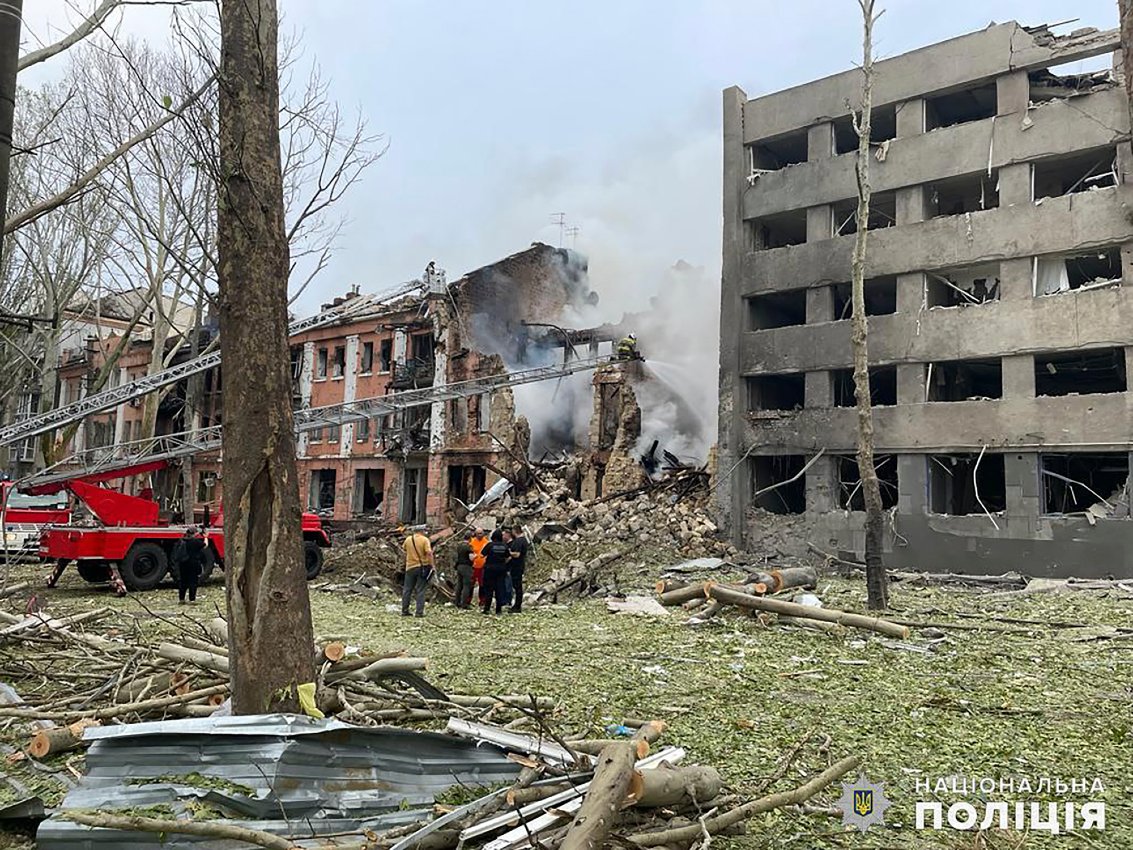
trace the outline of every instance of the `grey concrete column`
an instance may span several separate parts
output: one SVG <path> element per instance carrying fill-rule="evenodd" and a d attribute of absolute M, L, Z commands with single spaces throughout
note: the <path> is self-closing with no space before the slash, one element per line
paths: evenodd
<path fill-rule="evenodd" d="M 1028 163 L 1017 163 L 1000 168 L 998 172 L 999 192 L 999 203 L 1000 207 L 1029 204 L 1033 202 L 1032 177 L 1032 165 Z"/>
<path fill-rule="evenodd" d="M 834 497 L 835 477 L 834 457 L 823 456 L 816 461 L 806 473 L 806 509 L 808 513 L 825 513 L 835 509 L 836 503 Z"/>
<path fill-rule="evenodd" d="M 898 226 L 925 221 L 928 216 L 928 198 L 927 185 L 916 185 L 901 188 L 896 191 L 896 218 Z"/>
<path fill-rule="evenodd" d="M 898 139 L 923 134 L 925 130 L 925 102 L 923 98 L 914 98 L 899 104 L 896 109 L 896 131 Z"/>
<path fill-rule="evenodd" d="M 1041 512 L 1041 487 L 1038 455 L 1034 453 L 1008 453 L 1004 455 L 1006 495 L 1006 512 L 1011 517 L 1026 518 L 1034 531 L 1034 524 Z"/>
<path fill-rule="evenodd" d="M 1026 71 L 1017 71 L 999 76 L 996 81 L 997 93 L 997 115 L 1007 115 L 1024 112 L 1028 108 L 1030 89 L 1029 77 Z"/>
<path fill-rule="evenodd" d="M 896 307 L 899 314 L 913 315 L 922 309 L 925 299 L 925 274 L 921 272 L 915 272 L 897 276 L 896 293 Z"/>
<path fill-rule="evenodd" d="M 1133 183 L 1133 145 L 1129 142 L 1122 142 L 1117 147 L 1117 167 L 1119 178 L 1123 183 Z"/>
<path fill-rule="evenodd" d="M 897 405 L 923 404 L 926 398 L 925 389 L 926 372 L 924 364 L 918 363 L 914 364 L 898 364 L 897 369 Z"/>
<path fill-rule="evenodd" d="M 898 472 L 898 513 L 910 515 L 924 514 L 927 507 L 927 485 L 926 456 L 905 454 L 897 456 Z"/>
<path fill-rule="evenodd" d="M 833 321 L 834 317 L 834 306 L 833 287 L 824 285 L 808 289 L 806 296 L 806 323 L 811 324 Z"/>
<path fill-rule="evenodd" d="M 805 373 L 805 408 L 816 408 L 831 407 L 833 403 L 833 390 L 831 380 L 831 375 L 829 371 L 817 371 Z"/>
<path fill-rule="evenodd" d="M 813 126 L 808 129 L 808 153 L 807 162 L 831 158 L 834 150 L 833 122 L 824 122 Z"/>
<path fill-rule="evenodd" d="M 1133 347 L 1125 347 L 1126 371 L 1127 383 L 1133 374 Z"/>
<path fill-rule="evenodd" d="M 730 87 L 723 92 L 723 202 L 721 314 L 718 469 L 730 469 L 739 459 L 746 448 L 743 444 L 745 411 L 747 406 L 746 389 L 739 376 L 741 331 L 744 326 L 742 263 L 745 246 L 742 199 L 746 188 L 747 152 L 745 148 L 743 114 L 747 96 L 739 87 Z M 741 464 L 726 486 L 716 488 L 718 518 L 722 529 L 734 544 L 742 545 L 744 511 L 750 500 L 750 464 Z"/>
<path fill-rule="evenodd" d="M 1033 298 L 1033 257 L 1004 260 L 1000 262 L 1000 300 L 1007 301 L 1025 300 Z"/>
<path fill-rule="evenodd" d="M 807 208 L 807 243 L 828 239 L 832 237 L 832 209 L 830 204 Z"/>
<path fill-rule="evenodd" d="M 1133 281 L 1133 243 L 1124 243 L 1120 249 L 1120 255 L 1122 275 L 1122 280 L 1124 285 L 1130 285 Z"/>
<path fill-rule="evenodd" d="M 1034 355 L 1015 355 L 1002 358 L 1002 375 L 1003 399 L 1030 399 L 1035 397 Z"/>

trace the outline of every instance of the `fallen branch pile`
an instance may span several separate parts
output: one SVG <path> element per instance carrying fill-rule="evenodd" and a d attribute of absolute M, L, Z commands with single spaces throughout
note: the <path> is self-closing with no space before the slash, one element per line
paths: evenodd
<path fill-rule="evenodd" d="M 669 580 L 659 581 L 656 588 L 661 605 L 680 606 L 694 615 L 690 623 L 704 622 L 729 606 L 757 615 L 775 614 L 781 623 L 827 631 L 839 631 L 846 627 L 868 630 L 899 639 L 907 638 L 910 630 L 906 626 L 874 617 L 771 598 L 767 594 L 802 587 L 814 587 L 818 579 L 811 568 L 792 568 L 752 576 L 742 585 L 711 582 L 688 582 Z"/>

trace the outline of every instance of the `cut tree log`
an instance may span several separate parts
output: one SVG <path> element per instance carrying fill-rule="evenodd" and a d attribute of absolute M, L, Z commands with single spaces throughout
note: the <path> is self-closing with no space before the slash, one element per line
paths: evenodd
<path fill-rule="evenodd" d="M 640 847 L 658 847 L 683 844 L 697 840 L 705 834 L 715 835 L 757 814 L 785 806 L 803 803 L 830 784 L 856 768 L 860 763 L 860 757 L 852 756 L 841 760 L 802 786 L 790 791 L 777 793 L 749 802 L 727 812 L 711 818 L 706 818 L 690 826 L 629 835 L 627 841 Z"/>
<path fill-rule="evenodd" d="M 818 578 L 816 570 L 810 567 L 793 567 L 780 570 L 774 570 L 769 573 L 771 580 L 768 584 L 768 593 L 779 593 L 785 590 L 795 588 L 817 588 Z"/>
<path fill-rule="evenodd" d="M 698 804 L 702 806 L 720 794 L 723 786 L 723 780 L 715 768 L 704 766 L 675 767 L 667 763 L 663 763 L 654 768 L 634 772 L 629 791 L 622 803 L 622 807 L 654 808 Z"/>
<path fill-rule="evenodd" d="M 0 588 L 0 598 L 6 598 L 30 589 L 30 583 L 26 581 L 22 581 Z"/>
<path fill-rule="evenodd" d="M 428 659 L 417 657 L 397 657 L 377 660 L 362 668 L 346 674 L 345 679 L 358 680 L 375 679 L 385 675 L 396 673 L 423 670 L 427 668 Z M 327 682 L 337 681 L 337 677 L 333 677 L 328 673 Z"/>
<path fill-rule="evenodd" d="M 797 617 L 786 615 L 779 615 L 777 619 L 780 624 L 796 626 L 838 635 L 845 633 L 845 628 L 836 622 L 829 622 L 813 619 L 806 617 Z"/>
<path fill-rule="evenodd" d="M 325 645 L 322 649 L 322 654 L 325 659 L 331 662 L 337 662 L 342 660 L 346 654 L 346 648 L 344 643 L 337 641 L 333 641 Z"/>
<path fill-rule="evenodd" d="M 660 603 L 667 606 L 680 605 L 691 600 L 704 597 L 703 588 L 703 584 L 690 584 L 690 585 L 661 593 L 659 597 Z"/>
<path fill-rule="evenodd" d="M 229 661 L 228 657 L 210 652 L 190 648 L 176 644 L 168 643 L 161 643 L 155 652 L 158 656 L 172 661 L 193 664 L 204 669 L 227 674 L 229 673 Z"/>
<path fill-rule="evenodd" d="M 132 832 L 144 832 L 173 835 L 178 834 L 193 835 L 220 840 L 244 842 L 271 850 L 299 850 L 292 840 L 266 832 L 212 820 L 204 821 L 181 819 L 160 819 L 137 816 L 67 810 L 58 814 L 61 819 L 91 827 Z"/>
<path fill-rule="evenodd" d="M 229 639 L 227 622 L 222 618 L 217 617 L 205 624 L 205 629 L 215 642 L 224 646 L 228 646 Z"/>
<path fill-rule="evenodd" d="M 691 582 L 675 579 L 662 579 L 656 582 L 655 589 L 658 595 L 677 590 L 690 586 Z"/>
<path fill-rule="evenodd" d="M 640 759 L 648 755 L 650 750 L 649 742 L 642 740 L 619 741 L 606 739 L 580 739 L 566 741 L 568 747 L 576 752 L 592 755 L 600 756 L 603 751 L 611 745 L 619 743 L 629 743 L 633 749 L 635 758 Z"/>
<path fill-rule="evenodd" d="M 9 717 L 32 720 L 43 719 L 63 721 L 86 718 L 105 719 L 167 708 L 171 706 L 190 703 L 196 699 L 226 692 L 229 688 L 229 684 L 221 684 L 180 695 L 175 695 L 103 708 L 72 711 L 41 711 L 34 709 L 11 708 L 0 706 L 0 717 Z"/>
<path fill-rule="evenodd" d="M 35 733 L 27 747 L 28 754 L 37 759 L 41 760 L 50 755 L 78 748 L 84 745 L 83 732 L 87 727 L 100 725 L 97 720 L 81 720 L 69 725 L 41 730 Z"/>
<path fill-rule="evenodd" d="M 872 617 L 836 610 L 806 606 L 775 599 L 759 597 L 709 582 L 703 585 L 703 594 L 712 599 L 740 607 L 772 613 L 838 623 L 842 625 L 874 631 L 888 636 L 903 639 L 908 638 L 909 630 L 905 626 Z"/>
<path fill-rule="evenodd" d="M 607 746 L 599 755 L 594 775 L 581 806 L 575 816 L 560 846 L 560 850 L 594 850 L 605 847 L 612 827 L 628 791 L 634 775 L 635 747 L 629 742 L 616 742 Z"/>

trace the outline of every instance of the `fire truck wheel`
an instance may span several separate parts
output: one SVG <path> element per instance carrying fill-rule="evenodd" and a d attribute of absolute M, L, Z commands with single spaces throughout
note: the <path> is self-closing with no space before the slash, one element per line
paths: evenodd
<path fill-rule="evenodd" d="M 199 583 L 203 584 L 207 581 L 216 565 L 216 553 L 210 544 L 204 550 L 202 554 L 202 569 Z"/>
<path fill-rule="evenodd" d="M 109 565 L 104 562 L 84 562 L 80 561 L 77 565 L 78 572 L 85 581 L 92 583 L 104 583 L 110 579 Z"/>
<path fill-rule="evenodd" d="M 315 541 L 308 540 L 304 542 L 304 553 L 305 559 L 306 577 L 308 581 L 315 579 L 320 574 L 323 564 L 323 554 L 322 550 Z"/>
<path fill-rule="evenodd" d="M 121 564 L 120 573 L 128 588 L 132 590 L 148 590 L 157 586 L 168 571 L 168 561 L 165 551 L 158 545 L 151 542 L 139 542 L 132 546 Z"/>

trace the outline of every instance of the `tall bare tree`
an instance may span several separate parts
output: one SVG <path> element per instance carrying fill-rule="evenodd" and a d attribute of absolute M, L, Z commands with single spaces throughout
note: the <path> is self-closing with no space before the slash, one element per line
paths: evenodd
<path fill-rule="evenodd" d="M 234 712 L 241 714 L 298 709 L 298 686 L 314 681 L 311 618 L 300 534 L 300 508 L 292 422 L 287 325 L 289 254 L 285 220 L 279 124 L 278 23 L 276 0 L 224 0 L 221 6 L 221 66 L 219 78 L 219 147 L 218 266 L 222 352 L 227 365 L 223 398 L 226 577 Z"/>
<path fill-rule="evenodd" d="M 869 370 L 867 319 L 865 313 L 864 285 L 871 193 L 869 166 L 871 151 L 871 127 L 872 93 L 874 72 L 872 43 L 874 26 L 882 12 L 875 13 L 875 0 L 858 0 L 863 18 L 863 77 L 860 112 L 854 115 L 854 124 L 858 137 L 856 172 L 858 195 L 856 218 L 857 227 L 852 257 L 851 281 L 853 310 L 851 339 L 853 351 L 857 417 L 857 460 L 865 508 L 865 553 L 868 605 L 872 609 L 888 608 L 887 578 L 883 562 L 884 513 L 879 482 L 874 461 L 874 437 Z"/>

